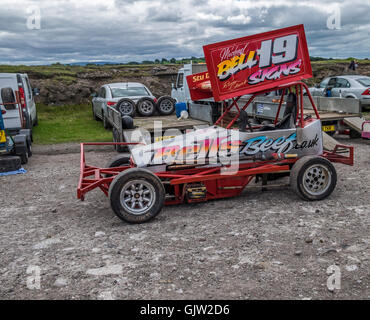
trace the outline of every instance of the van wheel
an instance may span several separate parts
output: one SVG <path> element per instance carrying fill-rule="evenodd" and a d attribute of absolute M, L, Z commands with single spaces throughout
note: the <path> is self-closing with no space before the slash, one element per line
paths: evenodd
<path fill-rule="evenodd" d="M 112 182 L 109 189 L 109 197 L 112 208 L 114 212 L 120 219 L 129 223 L 144 223 L 154 218 L 161 210 L 164 204 L 165 198 L 165 189 L 160 179 L 150 171 L 143 169 L 135 168 L 131 168 L 120 173 Z"/>
<path fill-rule="evenodd" d="M 32 144 L 31 143 L 27 143 L 27 151 L 28 157 L 31 157 L 33 153 L 32 152 Z"/>
<path fill-rule="evenodd" d="M 26 164 L 28 163 L 29 155 L 28 157 L 28 152 L 26 152 L 20 155 L 19 156 L 21 160 L 21 164 Z"/>
<path fill-rule="evenodd" d="M 38 115 L 36 112 L 36 118 L 34 122 L 33 126 L 38 126 Z"/>
<path fill-rule="evenodd" d="M 290 175 L 290 183 L 292 188 L 302 199 L 310 201 L 321 200 L 329 196 L 333 191 L 336 185 L 337 179 L 336 169 L 330 161 L 324 158 L 315 156 L 304 156 L 293 165 Z"/>

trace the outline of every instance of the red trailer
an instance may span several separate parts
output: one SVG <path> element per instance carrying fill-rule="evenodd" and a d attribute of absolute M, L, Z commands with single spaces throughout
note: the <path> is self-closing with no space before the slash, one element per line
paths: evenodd
<path fill-rule="evenodd" d="M 114 144 L 110 143 L 81 143 L 81 173 L 77 193 L 79 199 L 84 200 L 86 193 L 98 187 L 109 197 L 112 209 L 119 218 L 130 223 L 143 223 L 156 216 L 164 205 L 179 204 L 185 202 L 200 202 L 239 195 L 254 178 L 271 178 L 289 174 L 291 187 L 301 198 L 311 201 L 324 199 L 332 193 L 336 185 L 337 177 L 334 162 L 353 165 L 353 147 L 338 145 L 333 152 L 324 152 L 323 147 L 320 117 L 307 87 L 301 80 L 312 76 L 303 25 L 299 25 L 261 34 L 213 44 L 204 47 L 208 73 L 190 76 L 188 80 L 191 95 L 194 100 L 212 97 L 217 101 L 224 101 L 225 110 L 213 127 L 203 128 L 169 139 L 145 145 L 121 143 L 130 146 L 130 157 L 121 156 L 113 160 L 107 169 L 89 165 L 85 161 L 84 146 Z M 255 125 L 250 122 L 245 111 L 255 98 L 272 91 L 280 92 L 279 106 L 274 123 L 269 125 Z M 303 92 L 308 93 L 315 116 L 305 116 L 303 112 Z M 244 105 L 238 104 L 241 95 L 251 95 Z M 279 116 L 282 103 L 286 103 L 282 120 Z M 237 111 L 235 117 L 230 117 L 230 110 Z"/>

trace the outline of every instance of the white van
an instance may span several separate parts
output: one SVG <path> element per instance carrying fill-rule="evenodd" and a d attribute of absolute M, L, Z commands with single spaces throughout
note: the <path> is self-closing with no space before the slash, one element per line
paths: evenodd
<path fill-rule="evenodd" d="M 23 129 L 32 129 L 32 127 L 38 123 L 36 105 L 34 101 L 34 94 L 38 95 L 38 89 L 32 90 L 29 81 L 27 74 L 5 73 L 0 73 L 0 105 L 1 109 L 7 111 L 3 115 L 5 128 L 11 133 L 16 133 Z"/>

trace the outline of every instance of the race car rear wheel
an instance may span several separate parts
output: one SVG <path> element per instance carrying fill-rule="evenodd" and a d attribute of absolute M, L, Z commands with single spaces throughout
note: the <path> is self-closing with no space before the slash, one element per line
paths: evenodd
<path fill-rule="evenodd" d="M 309 201 L 321 200 L 329 196 L 335 188 L 337 179 L 336 169 L 330 161 L 324 158 L 315 156 L 304 156 L 294 164 L 290 174 L 290 183 L 293 190 L 302 198 Z"/>
<path fill-rule="evenodd" d="M 112 182 L 109 189 L 109 196 L 112 209 L 119 218 L 129 223 L 143 223 L 149 221 L 157 215 L 163 207 L 165 199 L 165 190 L 162 183 L 158 177 L 148 170 L 136 168 L 131 168 L 120 173 Z"/>
<path fill-rule="evenodd" d="M 129 156 L 121 155 L 122 154 L 115 156 L 115 157 L 108 161 L 105 167 L 106 168 L 111 168 L 125 166 L 129 166 L 130 164 L 130 158 Z M 110 177 L 113 175 L 109 174 L 105 174 L 105 177 Z"/>

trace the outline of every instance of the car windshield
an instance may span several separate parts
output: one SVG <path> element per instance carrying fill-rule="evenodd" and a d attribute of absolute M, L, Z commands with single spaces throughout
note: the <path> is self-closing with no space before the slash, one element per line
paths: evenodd
<path fill-rule="evenodd" d="M 361 84 L 366 87 L 370 87 L 370 77 L 366 78 L 362 78 L 356 80 Z"/>
<path fill-rule="evenodd" d="M 111 88 L 112 96 L 114 98 L 121 97 L 140 96 L 149 96 L 149 94 L 145 87 L 126 87 L 124 88 Z"/>

